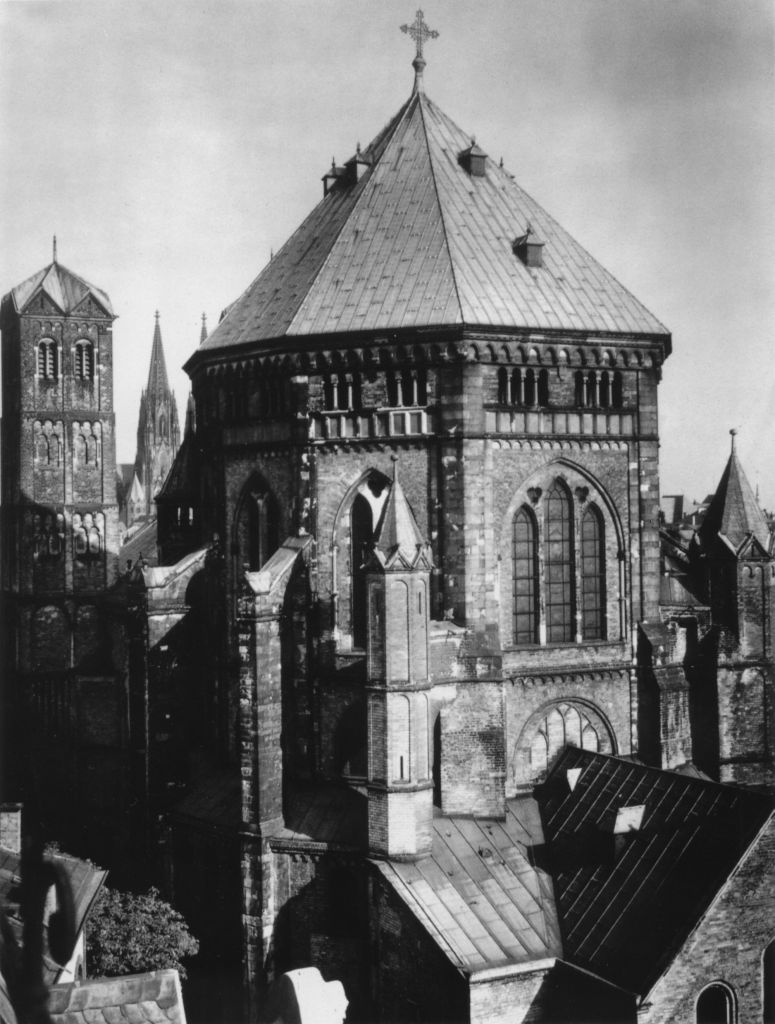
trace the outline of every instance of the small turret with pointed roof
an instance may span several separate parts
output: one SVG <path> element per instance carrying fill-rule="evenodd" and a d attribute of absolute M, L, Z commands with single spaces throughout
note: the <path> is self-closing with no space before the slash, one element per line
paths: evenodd
<path fill-rule="evenodd" d="M 718 538 L 738 556 L 751 551 L 753 540 L 760 547 L 759 554 L 770 551 L 770 530 L 765 516 L 744 473 L 736 451 L 736 430 L 731 430 L 731 452 L 721 479 L 698 532 L 704 548 L 710 548 Z"/>
<path fill-rule="evenodd" d="M 432 789 L 428 744 L 429 728 L 429 594 L 430 554 L 399 481 L 397 456 L 393 457 L 393 480 L 366 564 L 368 603 L 367 661 L 369 721 L 369 792 L 368 821 L 370 850 L 377 856 L 420 858 L 429 852 L 431 843 Z"/>
<path fill-rule="evenodd" d="M 376 528 L 370 564 L 385 571 L 396 571 L 403 572 L 416 569 L 430 571 L 431 567 L 429 546 L 422 536 L 407 501 L 399 480 L 398 459 L 394 456 L 393 467 L 393 482 Z"/>

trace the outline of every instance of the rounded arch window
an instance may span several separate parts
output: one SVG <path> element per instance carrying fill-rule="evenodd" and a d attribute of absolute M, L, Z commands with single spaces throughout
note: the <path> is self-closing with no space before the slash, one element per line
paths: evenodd
<path fill-rule="evenodd" d="M 88 339 L 80 339 L 75 343 L 74 350 L 74 375 L 76 379 L 85 380 L 91 380 L 94 376 L 94 347 L 92 342 Z"/>
<path fill-rule="evenodd" d="M 696 1008 L 696 1024 L 732 1024 L 736 1021 L 735 1002 L 732 990 L 724 983 L 714 983 L 705 988 L 698 997 Z"/>
<path fill-rule="evenodd" d="M 57 380 L 59 376 L 59 350 L 56 341 L 50 338 L 44 338 L 38 343 L 37 352 L 37 373 L 39 378 L 45 380 Z"/>

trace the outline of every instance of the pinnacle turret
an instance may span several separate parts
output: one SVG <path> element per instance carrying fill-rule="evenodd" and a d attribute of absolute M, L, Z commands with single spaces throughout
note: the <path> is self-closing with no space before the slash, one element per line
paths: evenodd
<path fill-rule="evenodd" d="M 718 486 L 699 531 L 701 539 L 707 544 L 716 536 L 722 537 L 737 552 L 750 535 L 767 551 L 769 544 L 769 526 L 743 470 L 737 454 L 735 440 L 736 431 L 731 431 L 732 439 L 730 456 Z"/>

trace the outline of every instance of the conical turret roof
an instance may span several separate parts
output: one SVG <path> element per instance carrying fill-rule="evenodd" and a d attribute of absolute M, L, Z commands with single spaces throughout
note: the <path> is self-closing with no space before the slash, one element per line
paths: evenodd
<path fill-rule="evenodd" d="M 347 174 L 348 163 L 333 180 L 328 193 L 201 344 L 199 354 L 245 344 L 271 348 L 271 342 L 343 332 L 462 325 L 481 327 L 583 330 L 657 335 L 669 347 L 669 331 L 488 156 L 484 160 L 484 175 L 471 175 L 458 157 L 471 148 L 471 136 L 455 125 L 420 89 L 415 91 L 389 124 L 360 154 L 366 172 Z M 529 227 L 544 243 L 542 267 L 527 267 L 514 253 L 513 244 Z"/>
<path fill-rule="evenodd" d="M 711 501 L 699 530 L 700 537 L 706 545 L 717 535 L 736 551 L 739 551 L 749 537 L 755 538 L 765 551 L 769 551 L 770 533 L 767 521 L 741 466 L 736 450 L 733 436 L 731 453 L 717 489 Z"/>

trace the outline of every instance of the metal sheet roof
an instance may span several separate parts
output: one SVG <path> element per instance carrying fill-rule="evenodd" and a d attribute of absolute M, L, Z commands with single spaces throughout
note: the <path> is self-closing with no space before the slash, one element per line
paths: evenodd
<path fill-rule="evenodd" d="M 456 967 L 467 973 L 497 967 L 523 964 L 561 956 L 560 936 L 550 876 L 532 864 L 528 850 L 542 843 L 540 823 L 534 801 L 527 797 L 509 801 L 505 821 L 444 817 L 435 818 L 432 855 L 412 863 L 381 861 L 374 864 Z"/>
<path fill-rule="evenodd" d="M 471 176 L 457 158 L 472 142 L 423 92 L 416 92 L 362 155 L 369 165 L 363 178 L 348 185 L 342 177 L 199 346 L 200 353 L 245 344 L 324 334 L 453 325 L 538 329 L 564 329 L 668 335 L 666 328 L 519 186 L 505 169 L 486 157 L 484 176 Z M 529 268 L 513 253 L 513 242 L 529 227 L 543 240 L 543 267 Z"/>
<path fill-rule="evenodd" d="M 619 758 L 566 747 L 541 792 L 539 800 L 555 890 L 565 959 L 631 991 L 644 994 L 685 940 L 770 815 L 772 804 L 766 797 L 699 778 L 663 771 Z M 621 807 L 645 806 L 641 828 L 615 841 L 612 828 Z M 567 783 L 567 770 L 582 769 L 573 789 Z"/>

